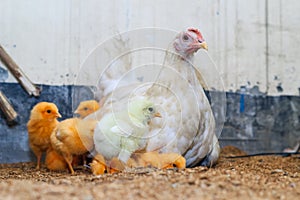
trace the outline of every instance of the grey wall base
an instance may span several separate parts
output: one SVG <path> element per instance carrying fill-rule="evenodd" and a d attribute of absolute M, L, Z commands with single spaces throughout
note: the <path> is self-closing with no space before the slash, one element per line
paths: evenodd
<path fill-rule="evenodd" d="M 276 97 L 260 95 L 232 93 L 226 93 L 226 104 L 227 106 L 226 119 L 220 139 L 221 146 L 228 145 L 233 145 L 249 153 L 268 152 L 278 152 L 289 146 L 293 146 L 300 137 L 300 96 L 282 96 Z M 0 88 L 10 100 L 19 115 L 15 125 L 8 125 L 2 112 L 0 110 L 0 163 L 7 163 L 33 161 L 35 159 L 28 146 L 28 138 L 26 124 L 29 118 L 30 111 L 35 104 L 42 101 L 48 101 L 53 102 L 57 105 L 63 117 L 62 119 L 69 118 L 73 116 L 72 112 L 80 101 L 95 98 L 89 88 L 76 86 L 52 86 L 42 85 L 42 92 L 40 97 L 38 98 L 28 96 L 18 84 L 14 83 L 1 83 Z M 75 99 L 74 98 L 74 90 L 75 92 Z"/>
<path fill-rule="evenodd" d="M 227 108 L 226 119 L 220 140 L 222 145 L 234 145 L 244 150 L 249 153 L 274 152 L 280 152 L 289 147 L 294 147 L 300 140 L 300 96 L 271 96 L 244 94 L 231 93 L 227 93 Z"/>

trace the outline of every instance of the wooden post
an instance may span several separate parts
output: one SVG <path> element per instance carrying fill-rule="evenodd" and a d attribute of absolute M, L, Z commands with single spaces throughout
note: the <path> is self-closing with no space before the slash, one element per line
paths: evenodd
<path fill-rule="evenodd" d="M 16 119 L 18 114 L 16 112 L 10 103 L 5 95 L 0 91 L 0 108 L 3 112 L 6 117 L 8 122 L 12 122 Z"/>
<path fill-rule="evenodd" d="M 41 90 L 30 81 L 29 79 L 23 72 L 19 67 L 7 53 L 1 45 L 0 46 L 0 58 L 3 63 L 4 64 L 5 64 L 7 68 L 11 73 L 17 80 L 27 92 L 29 95 L 38 96 L 40 95 Z"/>

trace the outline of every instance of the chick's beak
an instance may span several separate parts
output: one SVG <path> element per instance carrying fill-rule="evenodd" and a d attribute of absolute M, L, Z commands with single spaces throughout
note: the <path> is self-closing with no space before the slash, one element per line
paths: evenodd
<path fill-rule="evenodd" d="M 200 43 L 200 48 L 202 48 L 206 50 L 207 52 L 208 50 L 208 46 L 206 42 L 204 41 Z"/>
<path fill-rule="evenodd" d="M 56 117 L 61 118 L 62 117 L 60 113 L 58 113 L 57 112 Z"/>
<path fill-rule="evenodd" d="M 163 116 L 158 112 L 154 114 L 154 117 L 158 117 L 161 118 Z"/>
<path fill-rule="evenodd" d="M 79 112 L 80 111 L 76 110 L 75 109 L 74 114 L 79 114 Z"/>

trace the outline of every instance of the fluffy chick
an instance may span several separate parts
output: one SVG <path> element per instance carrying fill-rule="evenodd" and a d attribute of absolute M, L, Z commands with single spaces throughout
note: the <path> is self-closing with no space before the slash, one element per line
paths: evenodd
<path fill-rule="evenodd" d="M 113 174 L 113 173 L 117 173 L 123 171 L 125 168 L 125 164 L 115 157 L 110 160 L 109 165 L 107 165 L 105 160 L 103 156 L 101 154 L 97 154 L 93 159 L 93 160 L 90 164 L 92 173 L 95 175 L 100 175 L 105 173 L 105 172 Z"/>
<path fill-rule="evenodd" d="M 177 167 L 176 168 L 182 169 L 186 167 L 186 161 L 184 157 L 178 154 L 174 153 L 164 153 L 160 154 L 157 152 L 148 152 L 144 153 L 134 153 L 128 161 L 126 166 L 133 167 L 153 167 L 161 169 L 165 169 Z"/>
<path fill-rule="evenodd" d="M 53 132 L 50 137 L 52 146 L 59 154 L 63 156 L 71 173 L 71 174 L 75 174 L 72 166 L 73 155 L 82 155 L 87 152 L 92 150 L 94 145 L 93 141 L 93 137 L 94 129 L 96 125 L 96 120 L 84 120 L 76 118 L 70 118 L 72 119 L 67 119 L 59 123 L 56 128 Z"/>
<path fill-rule="evenodd" d="M 74 113 L 79 115 L 79 117 L 83 119 L 84 118 L 90 114 L 98 110 L 99 108 L 100 110 L 100 106 L 99 103 L 95 100 L 86 100 L 88 101 L 84 101 L 80 102 L 79 106 L 77 108 Z"/>
<path fill-rule="evenodd" d="M 67 163 L 64 158 L 64 157 L 51 147 L 47 150 L 45 160 L 46 168 L 52 171 L 63 171 L 68 169 Z M 79 156 L 73 156 L 72 165 L 74 167 L 78 166 L 82 161 L 81 157 Z"/>
<path fill-rule="evenodd" d="M 46 166 L 49 170 L 56 171 L 61 171 L 67 169 L 67 164 L 64 158 L 59 154 L 52 148 L 49 148 L 47 151 L 45 161 Z M 79 115 L 80 118 L 83 118 L 99 109 L 100 107 L 97 101 L 93 100 L 89 100 L 85 101 L 82 101 L 77 108 L 75 112 L 75 113 Z M 76 163 L 80 162 L 79 159 L 79 157 L 74 157 L 72 164 L 73 166 L 77 164 Z"/>
<path fill-rule="evenodd" d="M 48 149 L 46 153 L 45 162 L 47 169 L 51 170 L 52 171 L 63 171 L 67 169 L 67 164 L 64 158 L 64 157 L 59 154 L 58 154 L 52 147 Z"/>
<path fill-rule="evenodd" d="M 37 104 L 36 104 L 31 111 L 30 118 L 27 124 L 28 133 L 29 139 L 29 144 L 31 149 L 37 158 L 37 164 L 36 168 L 40 170 L 41 157 L 43 152 L 47 151 L 47 150 L 50 146 L 50 136 L 52 132 L 59 122 L 58 123 L 57 118 L 61 116 L 56 105 L 52 103 L 46 102 L 41 102 Z"/>
<path fill-rule="evenodd" d="M 132 154 L 131 158 L 128 160 L 127 165 L 127 166 L 132 167 L 153 167 L 160 168 L 160 164 L 159 155 L 157 152 L 147 152 L 145 153 L 136 153 Z"/>
<path fill-rule="evenodd" d="M 186 168 L 186 159 L 182 156 L 180 154 L 174 153 L 161 153 L 163 154 L 159 154 L 159 158 L 161 162 L 160 163 L 161 169 L 175 168 L 182 169 Z"/>
<path fill-rule="evenodd" d="M 128 110 L 122 112 L 114 113 L 109 113 L 103 116 L 96 126 L 94 135 L 95 147 L 96 151 L 104 156 L 105 159 L 110 160 L 115 156 L 125 164 L 133 152 L 137 150 L 142 148 L 144 142 L 142 138 L 148 129 L 148 124 L 152 118 L 157 117 L 161 117 L 160 113 L 156 109 L 153 103 L 147 100 L 143 99 L 138 99 L 140 100 L 135 100 L 129 103 Z"/>
<path fill-rule="evenodd" d="M 133 153 L 126 163 L 126 165 L 118 159 L 115 157 L 110 161 L 110 165 L 106 165 L 105 159 L 102 155 L 98 154 L 94 157 L 93 162 L 89 165 L 91 165 L 92 173 L 95 175 L 105 174 L 105 171 L 109 173 L 116 173 L 122 171 L 127 167 L 133 168 L 142 167 L 154 167 L 160 169 L 166 169 L 173 168 L 184 169 L 186 166 L 186 161 L 184 157 L 176 153 L 166 153 L 160 154 L 157 152 L 148 152 L 144 153 Z"/>
<path fill-rule="evenodd" d="M 47 152 L 45 162 L 46 166 L 49 170 L 56 171 L 61 171 L 67 169 L 67 164 L 65 160 L 62 155 L 61 155 L 51 148 Z M 98 102 L 94 100 L 89 100 L 85 101 L 82 101 L 77 108 L 74 113 L 79 115 L 79 118 L 83 119 L 83 118 L 99 109 L 100 107 Z M 85 160 L 85 155 L 81 156 L 73 156 L 72 167 L 77 166 L 83 160 Z"/>
<path fill-rule="evenodd" d="M 98 154 L 94 156 L 93 160 L 90 164 L 92 173 L 95 175 L 99 175 L 104 174 L 107 168 L 106 165 L 106 163 L 104 157 L 100 154 Z"/>
<path fill-rule="evenodd" d="M 107 172 L 113 174 L 113 173 L 117 173 L 123 171 L 127 165 L 125 165 L 122 161 L 115 157 L 113 157 L 110 162 L 108 167 L 108 164 L 107 167 Z"/>

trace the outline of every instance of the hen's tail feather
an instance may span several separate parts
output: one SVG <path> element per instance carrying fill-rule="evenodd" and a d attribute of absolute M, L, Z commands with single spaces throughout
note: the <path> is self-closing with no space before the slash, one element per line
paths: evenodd
<path fill-rule="evenodd" d="M 107 66 L 101 66 L 104 67 L 104 72 L 101 76 L 101 78 L 98 83 L 98 90 L 95 95 L 98 99 L 108 94 L 116 87 L 120 84 L 120 79 L 123 83 L 124 81 L 122 78 L 128 79 L 125 82 L 131 83 L 136 80 L 135 79 L 134 74 L 131 76 L 123 76 L 126 74 L 131 70 L 132 70 L 132 59 L 130 53 L 131 49 L 129 48 L 127 44 L 129 39 L 122 38 L 120 34 L 119 37 L 114 38 L 114 40 L 112 40 L 112 44 L 113 52 L 112 50 L 106 53 L 114 60 Z"/>
<path fill-rule="evenodd" d="M 221 150 L 220 147 L 217 137 L 214 134 L 214 140 L 213 138 L 214 145 L 212 149 L 200 162 L 197 166 L 202 166 L 211 167 L 215 165 L 216 164 L 219 157 L 220 151 Z"/>

